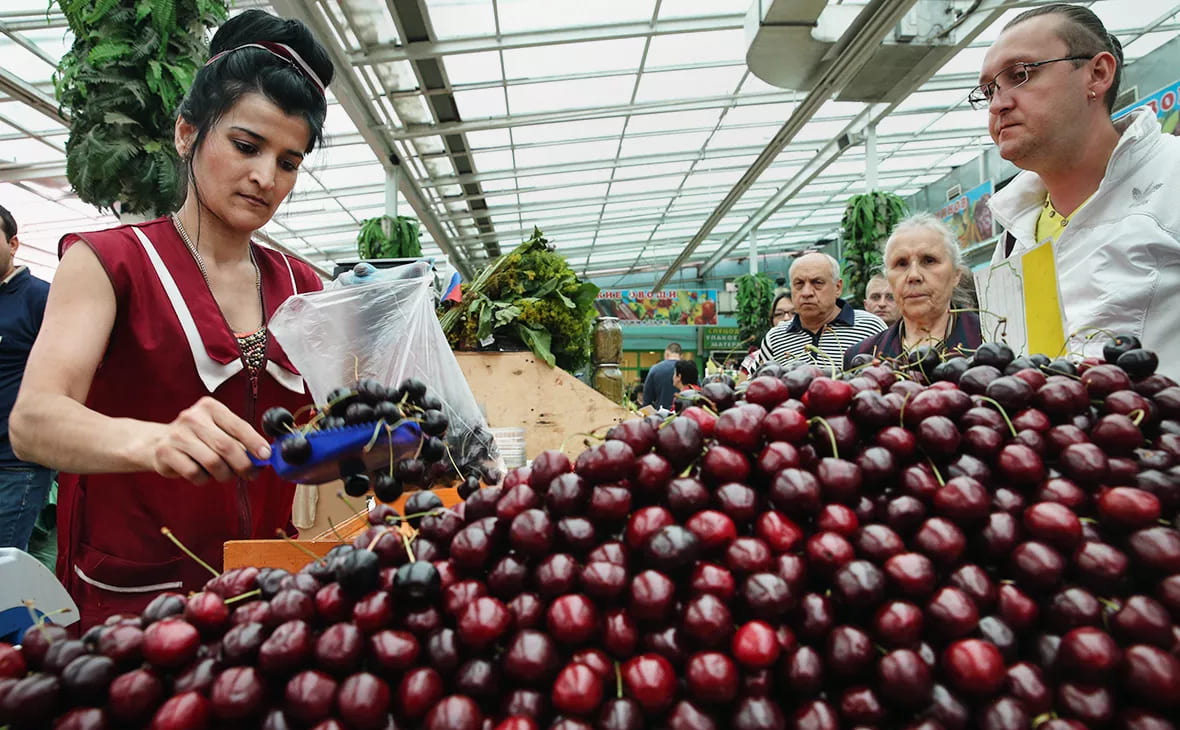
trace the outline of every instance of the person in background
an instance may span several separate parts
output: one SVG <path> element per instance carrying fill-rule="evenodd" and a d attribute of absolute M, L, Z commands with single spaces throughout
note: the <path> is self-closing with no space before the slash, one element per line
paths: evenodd
<path fill-rule="evenodd" d="M 186 194 L 177 212 L 139 225 L 65 235 L 45 315 L 10 422 L 12 443 L 17 455 L 59 470 L 57 575 L 80 608 L 80 632 L 116 613 L 138 614 L 160 591 L 199 591 L 209 575 L 159 532 L 165 526 L 208 564 L 220 567 L 226 540 L 274 538 L 277 530 L 290 531 L 295 485 L 254 467 L 250 457 L 269 458 L 269 442 L 257 431 L 262 413 L 274 406 L 294 412 L 311 401 L 306 384 L 269 331 L 270 316 L 289 296 L 323 288 L 311 266 L 251 241 L 294 188 L 304 159 L 322 139 L 333 66 L 327 51 L 303 24 L 251 8 L 229 19 L 212 37 L 210 59 L 199 69 L 177 113 L 173 143 L 183 163 Z"/>
<path fill-rule="evenodd" d="M 870 279 L 866 286 L 865 304 L 864 309 L 878 316 L 888 325 L 894 324 L 899 316 L 897 304 L 887 278 L 881 273 L 876 273 Z"/>
<path fill-rule="evenodd" d="M 674 363 L 673 384 L 676 392 L 678 393 L 684 390 L 700 390 L 699 385 L 699 373 L 695 362 L 691 360 L 683 360 L 678 360 Z"/>
<path fill-rule="evenodd" d="M 831 256 L 818 252 L 811 252 L 797 258 L 790 269 L 792 299 L 796 309 L 796 316 L 783 326 L 772 327 L 763 340 L 760 355 L 762 362 L 776 361 L 783 364 L 799 359 L 813 363 L 825 371 L 841 369 L 845 351 L 863 340 L 884 330 L 887 326 L 878 316 L 863 310 L 855 309 L 840 297 L 843 287 L 838 262 Z"/>
<path fill-rule="evenodd" d="M 1143 105 L 1116 121 L 1111 118 L 1123 68 L 1122 46 L 1087 7 L 1063 4 L 1037 6 L 1013 18 L 986 53 L 977 86 L 968 98 L 976 109 L 987 109 L 989 132 L 1002 158 L 1024 170 L 988 201 L 996 222 L 1005 229 L 992 258 L 993 267 L 1022 256 L 1043 243 L 1050 242 L 1067 347 L 1074 352 L 1100 356 L 1106 337 L 1085 338 L 1098 329 L 1135 335 L 1177 374 L 1176 363 L 1180 363 L 1180 306 L 1180 156 L 1180 139 L 1162 133 L 1155 110 Z M 981 309 L 1002 315 L 1022 306 L 1021 302 L 998 301 L 980 291 Z"/>
<path fill-rule="evenodd" d="M 861 353 L 891 358 L 923 345 L 970 355 L 981 343 L 980 320 L 975 312 L 952 312 L 952 295 L 963 274 L 960 249 L 956 237 L 944 222 L 927 213 L 919 213 L 903 220 L 896 225 L 885 246 L 885 270 L 892 293 L 899 304 L 900 318 L 888 329 L 865 340 L 845 352 L 844 368 L 850 368 L 852 358 Z"/>
<path fill-rule="evenodd" d="M 790 320 L 795 315 L 795 309 L 789 289 L 778 292 L 772 301 L 769 319 L 771 329 Z M 739 367 L 739 379 L 743 380 L 747 378 L 761 366 L 762 361 L 760 348 L 754 346 L 744 359 Z"/>
<path fill-rule="evenodd" d="M 9 210 L 0 205 L 0 547 L 14 547 L 25 551 L 38 516 L 47 501 L 53 476 L 51 469 L 20 459 L 15 455 L 9 437 L 9 418 L 26 369 L 28 357 L 41 326 L 50 287 L 49 283 L 32 275 L 27 267 L 15 264 L 15 255 L 20 245 L 16 222 Z"/>
<path fill-rule="evenodd" d="M 651 367 L 644 380 L 643 399 L 643 406 L 650 405 L 658 409 L 671 410 L 676 390 L 673 384 L 673 372 L 675 368 L 675 363 L 680 360 L 682 348 L 679 344 L 672 342 L 667 345 L 664 351 L 664 360 Z"/>

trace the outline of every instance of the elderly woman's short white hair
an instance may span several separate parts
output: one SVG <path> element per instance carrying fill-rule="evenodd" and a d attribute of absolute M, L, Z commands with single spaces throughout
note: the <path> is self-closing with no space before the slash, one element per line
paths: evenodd
<path fill-rule="evenodd" d="M 960 268 L 962 264 L 962 255 L 958 240 L 954 233 L 944 221 L 929 213 L 921 212 L 910 216 L 898 222 L 891 233 L 884 247 L 883 258 L 888 262 L 888 251 L 895 240 L 901 234 L 917 230 L 926 230 L 936 234 L 943 244 L 946 250 L 947 257 L 956 269 Z"/>
<path fill-rule="evenodd" d="M 793 270 L 795 266 L 804 256 L 811 255 L 819 255 L 824 257 L 831 268 L 832 274 L 832 282 L 838 282 L 842 280 L 839 262 L 832 256 L 822 252 L 812 251 L 799 256 L 795 258 L 791 265 L 788 274 L 793 281 Z"/>

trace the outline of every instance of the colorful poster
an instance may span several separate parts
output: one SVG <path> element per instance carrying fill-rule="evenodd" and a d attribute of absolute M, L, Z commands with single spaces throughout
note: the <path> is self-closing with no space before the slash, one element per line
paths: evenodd
<path fill-rule="evenodd" d="M 972 189 L 950 202 L 937 213 L 937 217 L 945 221 L 955 233 L 962 249 L 968 249 L 991 238 L 999 231 L 994 228 L 992 215 L 987 203 L 994 191 L 993 183 L 989 180 Z"/>
<path fill-rule="evenodd" d="M 1138 107 L 1146 105 L 1153 109 L 1156 113 L 1164 133 L 1180 136 L 1180 104 L 1177 103 L 1180 96 L 1180 79 L 1154 93 L 1139 100 L 1133 104 L 1118 111 L 1112 116 L 1116 120 Z"/>
<path fill-rule="evenodd" d="M 717 290 L 667 290 L 658 292 L 639 290 L 603 290 L 598 295 L 596 307 L 600 315 L 617 317 L 623 325 L 717 325 Z"/>

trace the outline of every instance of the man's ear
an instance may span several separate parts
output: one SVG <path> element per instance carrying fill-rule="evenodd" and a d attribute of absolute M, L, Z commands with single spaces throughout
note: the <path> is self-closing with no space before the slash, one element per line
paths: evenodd
<path fill-rule="evenodd" d="M 844 283 L 842 279 L 838 279 L 836 283 L 836 294 L 838 298 L 843 292 L 843 287 Z"/>
<path fill-rule="evenodd" d="M 8 239 L 12 255 L 16 255 L 15 254 L 20 245 L 19 237 L 16 234 Z"/>
<path fill-rule="evenodd" d="M 1095 57 L 1090 76 L 1090 80 L 1087 85 L 1089 90 L 1093 92 L 1098 100 L 1102 100 L 1113 83 L 1117 64 L 1116 58 L 1109 52 L 1102 52 Z"/>

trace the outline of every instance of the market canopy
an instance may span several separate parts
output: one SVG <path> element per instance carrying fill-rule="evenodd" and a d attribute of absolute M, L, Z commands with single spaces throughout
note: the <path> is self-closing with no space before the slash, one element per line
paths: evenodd
<path fill-rule="evenodd" d="M 469 273 L 540 226 L 580 273 L 607 285 L 625 280 L 659 282 L 705 274 L 722 259 L 743 257 L 752 229 L 762 254 L 794 250 L 835 236 L 847 197 L 865 191 L 867 170 L 875 169 L 877 188 L 909 196 L 989 148 L 985 115 L 965 103 L 987 47 L 1013 15 L 1042 2 L 950 2 L 946 26 L 916 24 L 905 57 L 886 57 L 913 16 L 914 0 L 832 1 L 822 11 L 816 32 L 834 39 L 821 48 L 822 62 L 780 55 L 790 44 L 746 35 L 748 18 L 808 3 L 733 0 L 238 0 L 231 12 L 257 6 L 306 21 L 328 46 L 337 65 L 326 128 L 327 144 L 311 156 L 292 195 L 265 231 L 278 244 L 325 268 L 356 257 L 355 237 L 361 221 L 389 211 L 395 184 L 397 213 L 420 218 L 424 253 L 449 256 L 459 270 Z M 115 222 L 72 196 L 65 174 L 66 125 L 53 98 L 52 73 L 72 42 L 63 15 L 43 0 L 8 0 L 0 14 L 0 202 L 15 212 L 22 231 L 22 257 L 47 276 L 55 265 L 55 240 L 67 230 L 97 228 Z M 1178 36 L 1180 3 L 1173 0 L 1101 0 L 1087 4 L 1123 43 L 1128 64 Z M 806 88 L 792 91 L 769 84 L 751 70 L 746 54 L 755 40 L 762 75 L 775 68 L 801 69 Z"/>

